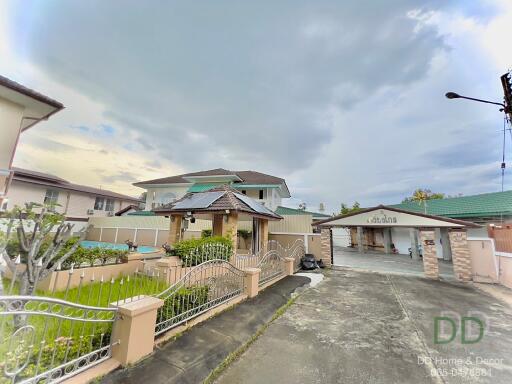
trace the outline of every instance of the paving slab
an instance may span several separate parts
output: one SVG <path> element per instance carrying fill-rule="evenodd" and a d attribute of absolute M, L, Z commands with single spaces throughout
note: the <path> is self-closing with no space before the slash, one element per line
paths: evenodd
<path fill-rule="evenodd" d="M 425 278 L 346 270 L 325 272 L 326 279 L 316 286 L 305 291 L 283 315 L 271 324 L 241 357 L 223 372 L 217 384 L 261 384 L 276 383 L 285 384 L 316 383 L 415 383 L 477 383 L 510 384 L 512 375 L 512 309 L 504 302 L 476 289 L 469 284 L 429 280 Z M 485 316 L 490 325 L 482 340 L 475 344 L 461 344 L 460 338 L 448 344 L 434 344 L 434 318 L 449 310 L 463 316 L 470 310 Z"/>
<path fill-rule="evenodd" d="M 202 383 L 207 376 L 231 353 L 247 342 L 259 329 L 270 321 L 276 311 L 290 299 L 293 292 L 310 282 L 309 278 L 302 276 L 288 276 L 264 290 L 258 296 L 247 300 L 192 328 L 176 339 L 161 346 L 151 355 L 141 362 L 131 367 L 120 369 L 102 378 L 101 383 L 119 383 L 134 384 L 149 383 L 153 384 L 166 383 L 193 384 Z"/>

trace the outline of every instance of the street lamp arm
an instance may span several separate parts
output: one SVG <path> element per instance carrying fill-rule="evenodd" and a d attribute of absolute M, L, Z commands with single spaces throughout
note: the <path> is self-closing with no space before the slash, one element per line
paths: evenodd
<path fill-rule="evenodd" d="M 504 104 L 502 103 L 494 102 L 480 99 L 469 97 L 463 96 L 452 92 L 448 92 L 445 96 L 450 99 L 459 98 L 475 101 L 484 103 L 496 105 L 506 108 Z"/>

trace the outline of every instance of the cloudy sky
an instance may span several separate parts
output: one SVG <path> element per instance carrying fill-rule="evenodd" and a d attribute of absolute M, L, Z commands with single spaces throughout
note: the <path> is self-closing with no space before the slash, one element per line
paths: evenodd
<path fill-rule="evenodd" d="M 62 102 L 67 109 L 23 134 L 15 160 L 17 166 L 53 173 L 75 182 L 137 195 L 142 191 L 130 183 L 190 171 L 222 167 L 235 170 L 252 169 L 286 178 L 294 198 L 287 205 L 305 201 L 312 210 L 324 201 L 328 212 L 338 211 L 340 203 L 358 201 L 363 205 L 398 202 L 418 186 L 449 194 L 499 191 L 501 187 L 500 169 L 502 117 L 495 107 L 458 100 L 449 101 L 442 96 L 449 90 L 476 97 L 500 100 L 503 95 L 498 77 L 512 67 L 512 2 L 508 0 L 483 0 L 249 1 L 76 1 L 70 0 L 18 1 L 0 0 L 0 73 Z M 505 180 L 506 187 L 512 188 L 512 170 Z M 509 156 L 512 160 L 512 144 L 509 139 Z"/>

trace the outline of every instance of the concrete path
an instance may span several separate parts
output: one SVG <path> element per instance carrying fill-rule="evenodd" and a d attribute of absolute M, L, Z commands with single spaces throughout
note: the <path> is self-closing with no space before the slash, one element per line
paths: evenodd
<path fill-rule="evenodd" d="M 282 316 L 272 323 L 263 335 L 235 362 L 216 381 L 221 384 L 252 384 L 369 383 L 415 383 L 481 383 L 508 384 L 512 382 L 512 309 L 505 303 L 469 285 L 440 281 L 433 281 L 412 276 L 387 275 L 350 270 L 340 271 L 326 271 L 326 279 L 316 287 L 306 290 Z M 450 344 L 434 344 L 434 318 L 443 315 L 443 311 L 449 311 L 466 317 L 471 310 L 473 315 L 485 320 L 489 327 L 481 341 L 475 344 L 461 344 L 460 335 Z"/>
<path fill-rule="evenodd" d="M 333 260 L 334 258 L 334 265 L 349 268 L 384 273 L 406 274 L 411 275 L 424 277 L 423 263 L 422 260 L 417 261 L 411 259 L 409 255 L 395 254 L 385 254 L 377 251 L 371 252 L 359 253 L 356 249 L 340 247 L 334 247 Z M 453 267 L 452 263 L 438 260 L 440 276 L 445 279 L 455 279 L 453 272 Z"/>
<path fill-rule="evenodd" d="M 247 342 L 261 327 L 270 321 L 277 309 L 286 304 L 296 289 L 310 282 L 309 278 L 301 276 L 291 276 L 283 279 L 277 283 L 266 289 L 253 299 L 249 299 L 209 320 L 194 327 L 175 340 L 166 344 L 142 362 L 132 367 L 111 373 L 102 379 L 101 383 L 146 384 L 172 383 L 187 384 L 199 384 L 231 353 Z"/>

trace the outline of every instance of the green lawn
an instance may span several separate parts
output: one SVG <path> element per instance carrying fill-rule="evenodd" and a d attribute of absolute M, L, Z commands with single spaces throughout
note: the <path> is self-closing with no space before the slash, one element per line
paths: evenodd
<path fill-rule="evenodd" d="M 2 371 L 6 363 L 8 371 L 14 371 L 14 364 L 19 364 L 29 359 L 29 364 L 17 378 L 27 378 L 109 344 L 112 326 L 112 322 L 91 322 L 65 319 L 44 315 L 27 315 L 23 322 L 35 330 L 22 337 L 11 338 L 14 328 L 14 316 L 9 316 L 0 316 L 0 329 L 3 335 L 0 347 L 0 367 Z M 120 277 L 111 282 L 98 282 L 71 289 L 67 292 L 63 291 L 53 293 L 49 292 L 37 291 L 36 296 L 52 297 L 75 303 L 91 306 L 108 308 L 110 303 L 115 303 L 134 296 L 155 294 L 162 291 L 167 287 L 165 283 L 156 279 L 130 276 L 129 278 Z M 85 313 L 83 309 L 67 307 L 61 312 L 62 305 L 52 303 L 50 308 L 45 304 L 31 302 L 26 309 L 35 309 L 42 306 L 49 311 L 63 313 L 69 316 L 90 318 L 99 312 L 93 311 Z M 105 319 L 113 316 L 113 312 L 100 312 L 100 318 Z M 7 353 L 14 348 L 18 348 L 18 356 L 17 363 L 14 355 Z M 4 279 L 3 283 L 7 292 L 10 282 Z M 36 363 L 39 359 L 41 368 L 37 370 Z M 11 382 L 4 377 L 0 382 Z M 16 294 L 18 290 L 15 285 L 13 293 Z"/>

